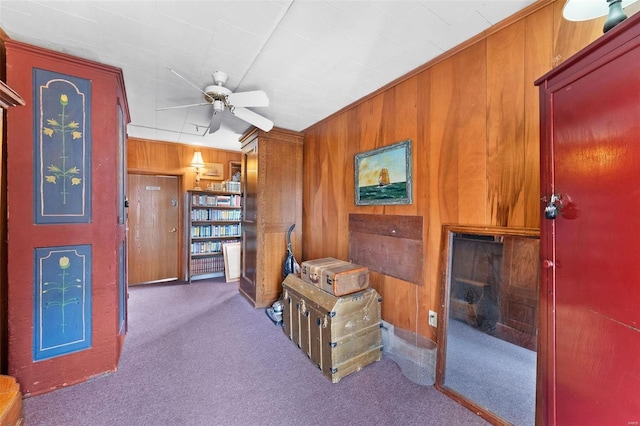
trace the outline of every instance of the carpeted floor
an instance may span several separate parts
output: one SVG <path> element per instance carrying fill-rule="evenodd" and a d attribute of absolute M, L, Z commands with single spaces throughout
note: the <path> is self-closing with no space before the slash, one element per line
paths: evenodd
<path fill-rule="evenodd" d="M 237 284 L 208 280 L 190 284 L 170 284 L 139 286 L 130 289 L 129 308 L 129 328 L 118 371 L 83 383 L 24 400 L 25 426 L 50 425 L 173 425 L 341 425 L 487 425 L 485 421 L 431 387 L 417 385 L 404 377 L 395 363 L 386 357 L 333 385 L 261 310 L 254 309 L 238 293 Z"/>
<path fill-rule="evenodd" d="M 450 320 L 448 324 L 447 354 L 445 372 L 445 385 L 460 393 L 515 425 L 526 426 L 535 425 L 536 371 L 536 352 L 518 346 L 488 335 L 457 320 Z"/>

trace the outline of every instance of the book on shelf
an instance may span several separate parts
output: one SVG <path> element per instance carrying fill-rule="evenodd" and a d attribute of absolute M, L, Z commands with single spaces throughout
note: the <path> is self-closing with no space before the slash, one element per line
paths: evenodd
<path fill-rule="evenodd" d="M 241 190 L 241 183 L 236 181 L 227 181 L 226 183 L 225 181 L 226 190 L 229 192 L 240 192 Z"/>
<path fill-rule="evenodd" d="M 204 209 L 193 209 L 191 212 L 191 221 L 239 221 L 241 218 L 241 211 L 237 209 L 231 210 L 221 210 L 210 208 Z"/>
<path fill-rule="evenodd" d="M 225 244 L 232 243 L 237 243 L 237 240 L 212 240 L 208 241 L 195 241 L 191 243 L 191 255 L 195 255 L 204 254 L 202 255 L 211 254 L 217 254 L 221 253 Z"/>
<path fill-rule="evenodd" d="M 219 272 L 224 272 L 224 260 L 223 256 L 215 256 L 217 257 L 199 258 L 192 258 L 190 262 L 190 275 L 198 275 Z"/>
<path fill-rule="evenodd" d="M 192 194 L 192 205 L 195 207 L 240 207 L 242 197 L 238 194 L 225 195 L 207 194 Z"/>
<path fill-rule="evenodd" d="M 241 224 L 237 223 L 226 225 L 195 225 L 191 226 L 191 237 L 194 238 L 219 237 L 239 237 L 241 234 Z"/>

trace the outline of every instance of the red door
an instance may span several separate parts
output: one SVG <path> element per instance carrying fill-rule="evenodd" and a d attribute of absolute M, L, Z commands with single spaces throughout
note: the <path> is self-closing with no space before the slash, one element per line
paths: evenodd
<path fill-rule="evenodd" d="M 602 48 L 591 65 L 576 68 L 548 84 L 549 98 L 546 105 L 552 112 L 546 116 L 551 144 L 543 156 L 548 166 L 541 179 L 549 184 L 543 190 L 548 201 L 551 193 L 557 194 L 559 211 L 555 220 L 546 220 L 541 229 L 546 242 L 542 258 L 551 261 L 545 288 L 547 304 L 547 343 L 545 349 L 549 365 L 543 384 L 547 389 L 548 416 L 545 423 L 563 425 L 636 425 L 640 422 L 640 50 L 637 46 L 630 50 L 628 44 L 616 53 L 602 56 Z"/>

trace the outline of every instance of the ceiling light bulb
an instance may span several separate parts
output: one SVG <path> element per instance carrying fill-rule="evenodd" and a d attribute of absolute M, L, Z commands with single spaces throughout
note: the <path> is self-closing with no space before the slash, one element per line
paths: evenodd
<path fill-rule="evenodd" d="M 214 109 L 214 113 L 220 113 L 224 111 L 224 104 L 223 102 L 219 100 L 215 100 L 213 104 Z"/>

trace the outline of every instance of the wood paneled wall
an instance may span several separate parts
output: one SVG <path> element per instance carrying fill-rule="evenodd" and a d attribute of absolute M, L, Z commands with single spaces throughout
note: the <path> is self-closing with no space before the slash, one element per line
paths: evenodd
<path fill-rule="evenodd" d="M 447 223 L 471 225 L 539 228 L 540 213 L 539 174 L 539 128 L 538 93 L 534 80 L 601 35 L 604 19 L 576 23 L 563 20 L 561 14 L 565 0 L 543 0 L 411 73 L 306 130 L 304 147 L 303 260 L 330 256 L 348 260 L 348 213 L 420 215 L 424 218 L 424 285 L 420 286 L 371 272 L 371 284 L 383 297 L 383 318 L 398 327 L 412 331 L 435 340 L 435 330 L 428 325 L 428 309 L 438 310 L 440 284 L 439 267 L 442 225 Z M 410 138 L 413 142 L 413 205 L 354 206 L 354 154 Z"/>
<path fill-rule="evenodd" d="M 228 151 L 182 144 L 133 138 L 129 138 L 127 150 L 128 173 L 175 175 L 181 177 L 181 190 L 184 192 L 195 187 L 195 171 L 190 165 L 194 152 L 201 151 L 204 163 L 220 163 L 224 165 L 224 180 L 229 180 L 229 161 L 240 162 L 242 157 L 240 151 Z M 206 185 L 205 181 L 201 181 L 201 186 Z"/>

